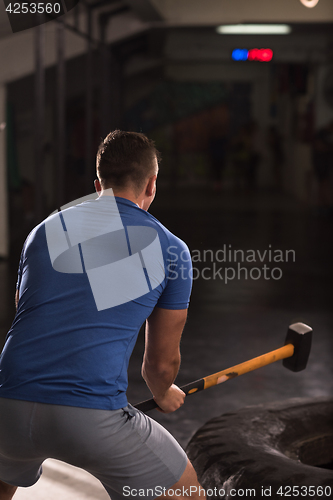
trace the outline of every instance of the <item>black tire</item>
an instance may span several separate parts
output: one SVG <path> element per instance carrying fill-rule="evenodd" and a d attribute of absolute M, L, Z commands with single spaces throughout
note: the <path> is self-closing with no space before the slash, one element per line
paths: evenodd
<path fill-rule="evenodd" d="M 211 420 L 198 430 L 189 443 L 186 451 L 197 472 L 199 481 L 207 492 L 207 499 L 242 498 L 268 498 L 281 500 L 290 498 L 333 499 L 333 459 L 333 399 L 320 399 L 293 399 L 282 402 L 244 408 L 234 413 L 227 413 Z"/>

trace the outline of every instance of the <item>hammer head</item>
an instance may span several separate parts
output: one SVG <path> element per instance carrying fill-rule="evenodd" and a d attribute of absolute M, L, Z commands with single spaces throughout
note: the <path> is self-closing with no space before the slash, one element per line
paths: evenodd
<path fill-rule="evenodd" d="M 283 365 L 292 371 L 297 372 L 305 369 L 306 367 L 310 352 L 311 347 L 312 335 L 312 328 L 308 326 L 303 323 L 296 323 L 289 326 L 286 338 L 285 345 L 290 344 L 294 344 L 294 353 L 291 357 L 283 359 Z"/>

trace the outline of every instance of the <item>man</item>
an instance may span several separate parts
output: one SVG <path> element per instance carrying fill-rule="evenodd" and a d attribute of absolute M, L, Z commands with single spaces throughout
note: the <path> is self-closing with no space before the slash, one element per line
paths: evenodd
<path fill-rule="evenodd" d="M 180 364 L 179 342 L 186 319 L 191 285 L 191 259 L 186 245 L 173 235 L 147 211 L 155 196 L 158 170 L 158 154 L 152 141 L 142 134 L 116 130 L 108 135 L 98 149 L 96 190 L 99 194 L 99 199 L 78 204 L 52 215 L 32 231 L 25 242 L 20 261 L 16 296 L 17 312 L 6 340 L 0 363 L 0 500 L 10 500 L 18 486 L 30 486 L 40 478 L 42 462 L 50 456 L 85 469 L 99 479 L 113 500 L 123 498 L 123 492 L 140 491 L 152 499 L 171 487 L 176 492 L 174 498 L 183 498 L 192 486 L 192 498 L 203 498 L 194 470 L 184 452 L 170 434 L 157 423 L 127 403 L 126 395 L 128 362 L 141 325 L 146 320 L 146 340 L 142 374 L 161 411 L 168 413 L 177 410 L 184 402 L 184 393 L 174 383 Z"/>

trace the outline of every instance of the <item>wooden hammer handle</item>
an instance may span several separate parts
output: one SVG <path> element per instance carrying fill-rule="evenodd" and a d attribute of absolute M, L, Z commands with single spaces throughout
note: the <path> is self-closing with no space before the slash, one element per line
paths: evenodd
<path fill-rule="evenodd" d="M 291 343 L 278 349 L 229 368 L 192 382 L 179 388 L 187 395 L 189 395 L 219 384 L 236 377 L 283 359 L 290 357 L 294 354 L 294 347 Z M 154 399 L 149 399 L 134 406 L 136 408 L 144 412 L 157 408 L 158 406 Z"/>

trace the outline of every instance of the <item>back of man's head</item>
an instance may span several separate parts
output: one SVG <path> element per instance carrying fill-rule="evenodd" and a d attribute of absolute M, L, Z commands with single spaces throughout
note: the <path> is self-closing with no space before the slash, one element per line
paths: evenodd
<path fill-rule="evenodd" d="M 111 188 L 116 191 L 123 190 L 129 188 L 133 189 L 137 194 L 141 192 L 150 176 L 156 174 L 156 159 L 159 160 L 159 153 L 156 149 L 154 142 L 141 133 L 116 130 L 109 133 L 100 145 L 97 154 L 97 173 L 103 189 Z"/>

